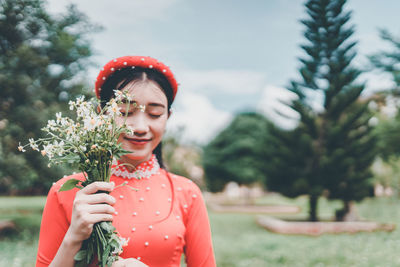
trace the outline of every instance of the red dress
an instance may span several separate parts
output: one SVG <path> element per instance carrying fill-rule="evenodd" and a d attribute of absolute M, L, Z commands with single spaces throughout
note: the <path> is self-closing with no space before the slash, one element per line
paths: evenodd
<path fill-rule="evenodd" d="M 161 169 L 154 155 L 152 159 L 137 166 L 136 174 L 128 172 L 123 166 L 116 169 L 110 179 L 117 185 L 127 181 L 129 186 L 118 187 L 110 193 L 116 200 L 113 224 L 116 228 L 120 236 L 130 240 L 120 256 L 124 258 L 135 258 L 152 267 L 180 266 L 181 256 L 184 252 L 188 267 L 211 267 L 216 266 L 213 252 L 210 228 L 206 207 L 200 190 L 192 181 L 186 178 L 169 173 Z M 83 179 L 83 174 L 76 174 L 61 179 L 52 186 L 48 195 L 42 218 L 36 266 L 48 266 L 54 257 L 69 227 L 71 220 L 73 200 L 78 189 L 62 192 L 58 192 L 61 185 L 70 178 Z M 140 180 L 135 178 L 138 173 L 141 178 Z"/>

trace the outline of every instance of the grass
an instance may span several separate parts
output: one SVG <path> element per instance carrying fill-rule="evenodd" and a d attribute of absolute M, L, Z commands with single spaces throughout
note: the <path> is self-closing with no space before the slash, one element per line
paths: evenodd
<path fill-rule="evenodd" d="M 36 257 L 38 240 L 38 235 L 40 228 L 41 215 L 45 202 L 45 197 L 0 197 L 0 220 L 12 220 L 16 225 L 16 231 L 9 231 L 0 235 L 0 266 L 11 266 L 15 267 L 22 266 L 34 266 Z"/>
<path fill-rule="evenodd" d="M 397 229 L 391 233 L 384 232 L 332 235 L 325 235 L 316 237 L 281 235 L 268 232 L 255 224 L 255 215 L 241 214 L 214 213 L 210 211 L 209 215 L 212 229 L 215 254 L 218 267 L 247 266 L 350 266 L 400 266 L 400 259 L 397 255 L 400 250 L 400 233 Z M 45 201 L 45 197 L 0 197 L 0 219 L 13 219 L 18 227 L 18 232 L 12 232 L 0 238 L 0 266 L 34 266 L 36 254 L 41 212 Z M 400 224 L 400 200 L 396 199 L 381 198 L 379 199 L 367 199 L 357 205 L 360 215 L 368 220 Z M 292 204 L 299 205 L 303 210 L 297 217 L 305 216 L 307 212 L 307 199 L 303 197 L 292 200 L 275 194 L 258 200 L 258 204 Z M 323 218 L 329 218 L 336 208 L 340 207 L 340 202 L 331 202 L 321 199 L 319 206 L 319 212 Z"/>

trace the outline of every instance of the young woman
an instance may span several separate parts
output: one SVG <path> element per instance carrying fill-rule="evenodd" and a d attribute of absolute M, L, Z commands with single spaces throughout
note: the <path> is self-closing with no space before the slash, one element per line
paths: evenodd
<path fill-rule="evenodd" d="M 110 183 L 98 182 L 89 185 L 83 189 L 58 192 L 61 185 L 70 178 L 83 178 L 82 174 L 73 175 L 62 179 L 53 185 L 49 192 L 42 219 L 37 260 L 37 266 L 74 266 L 73 257 L 79 250 L 83 241 L 90 236 L 94 223 L 102 221 L 111 221 L 121 236 L 129 240 L 120 258 L 113 266 L 148 266 L 155 267 L 180 266 L 181 256 L 184 252 L 188 267 L 211 267 L 215 265 L 210 229 L 207 212 L 200 190 L 191 180 L 169 173 L 164 169 L 161 154 L 161 141 L 168 119 L 171 114 L 170 108 L 177 92 L 177 83 L 170 69 L 162 63 L 150 57 L 128 56 L 112 60 L 106 64 L 98 76 L 95 88 L 97 96 L 103 105 L 114 96 L 114 90 L 122 90 L 133 96 L 134 105 L 128 109 L 126 104 L 121 106 L 122 115 L 128 115 L 126 123 L 134 129 L 133 134 L 122 134 L 118 140 L 125 149 L 133 152 L 122 157 L 119 162 L 132 164 L 135 168 L 122 166 L 115 169 Z M 129 186 L 122 186 L 113 190 L 114 186 L 127 181 Z M 94 194 L 100 190 L 110 191 L 110 194 L 100 193 Z M 121 123 L 122 117 L 116 122 Z"/>

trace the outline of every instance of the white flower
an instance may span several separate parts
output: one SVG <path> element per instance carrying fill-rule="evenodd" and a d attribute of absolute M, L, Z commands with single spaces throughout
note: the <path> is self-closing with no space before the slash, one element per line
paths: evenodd
<path fill-rule="evenodd" d="M 53 120 L 49 120 L 47 125 L 47 129 L 48 128 L 51 130 L 55 130 L 55 128 L 57 125 L 55 121 Z"/>
<path fill-rule="evenodd" d="M 29 141 L 30 145 L 33 150 L 39 151 L 38 145 L 36 144 L 33 138 L 30 138 Z"/>
<path fill-rule="evenodd" d="M 22 152 L 23 152 L 27 151 L 23 148 L 23 145 L 22 147 L 20 143 L 19 142 L 18 150 Z"/>
<path fill-rule="evenodd" d="M 73 108 L 74 110 L 75 102 L 70 100 L 68 104 L 69 104 L 69 108 L 72 112 Z"/>
<path fill-rule="evenodd" d="M 57 123 L 60 123 L 62 118 L 62 113 L 61 112 L 57 112 L 56 115 Z"/>
<path fill-rule="evenodd" d="M 92 115 L 92 116 L 87 117 L 83 120 L 84 124 L 84 129 L 89 130 L 87 131 L 91 131 L 93 130 L 97 127 L 101 125 L 102 123 L 101 119 L 93 114 Z"/>
<path fill-rule="evenodd" d="M 113 99 L 109 102 L 109 105 L 107 107 L 107 113 L 108 115 L 113 117 L 115 115 L 120 116 L 121 114 L 120 109 L 122 108 L 118 106 L 117 102 Z"/>
<path fill-rule="evenodd" d="M 43 145 L 43 151 L 45 151 L 41 154 L 45 153 L 45 156 L 46 154 L 48 158 L 51 159 L 54 157 L 54 146 L 51 144 L 46 144 L 48 145 Z"/>

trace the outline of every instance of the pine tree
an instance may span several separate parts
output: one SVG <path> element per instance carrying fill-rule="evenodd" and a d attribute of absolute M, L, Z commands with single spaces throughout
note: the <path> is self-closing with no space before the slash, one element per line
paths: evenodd
<path fill-rule="evenodd" d="M 269 123 L 266 118 L 259 114 L 251 112 L 238 114 L 233 121 L 204 148 L 203 161 L 207 188 L 213 192 L 221 191 L 228 182 L 233 181 L 242 184 L 248 185 L 256 182 L 265 183 L 266 176 L 265 167 L 266 152 L 265 150 L 268 133 Z"/>
<path fill-rule="evenodd" d="M 400 157 L 400 114 L 399 110 L 400 106 L 400 40 L 399 36 L 395 36 L 388 31 L 382 29 L 380 32 L 381 39 L 392 47 L 385 51 L 380 52 L 370 56 L 370 61 L 376 68 L 385 72 L 391 75 L 394 82 L 394 87 L 386 90 L 380 90 L 376 95 L 378 100 L 384 104 L 380 106 L 385 106 L 387 99 L 395 100 L 397 111 L 395 118 L 383 118 L 381 119 L 377 128 L 378 142 L 378 148 L 380 156 L 387 162 L 392 157 Z"/>
<path fill-rule="evenodd" d="M 371 115 L 368 109 L 368 101 L 361 101 L 360 96 L 364 89 L 364 85 L 356 83 L 356 79 L 361 72 L 350 64 L 356 55 L 355 48 L 356 42 L 350 40 L 355 28 L 347 25 L 352 13 L 344 10 L 345 0 L 309 0 L 305 5 L 308 17 L 300 22 L 306 27 L 304 35 L 308 43 L 300 45 L 306 55 L 300 59 L 301 66 L 299 70 L 301 78 L 297 81 L 291 81 L 288 89 L 297 95 L 297 99 L 292 102 L 290 106 L 301 116 L 298 127 L 294 131 L 285 132 L 278 129 L 274 131 L 275 162 L 280 161 L 276 166 L 286 169 L 277 169 L 273 166 L 270 167 L 269 188 L 274 189 L 292 197 L 304 194 L 309 195 L 309 212 L 310 220 L 314 221 L 318 220 L 317 211 L 318 198 L 327 190 L 329 199 L 342 199 L 344 203 L 343 211 L 337 213 L 342 215 L 339 219 L 348 211 L 351 201 L 360 200 L 369 194 L 371 175 L 369 169 L 375 156 L 373 135 L 371 133 L 371 127 L 368 123 Z M 299 161 L 291 165 L 295 160 L 294 155 Z"/>
<path fill-rule="evenodd" d="M 90 62 L 88 58 L 92 53 L 87 34 L 99 28 L 89 23 L 86 17 L 73 6 L 69 7 L 67 12 L 56 17 L 48 14 L 45 8 L 43 0 L 0 0 L 0 194 L 10 193 L 46 193 L 52 182 L 61 177 L 62 173 L 59 168 L 48 168 L 46 159 L 36 152 L 21 153 L 16 149 L 18 142 L 27 143 L 29 138 L 39 138 L 42 134 L 41 129 L 50 117 L 54 118 L 55 111 L 66 111 L 68 100 L 74 98 L 77 94 L 82 92 L 85 82 L 82 78 Z"/>

